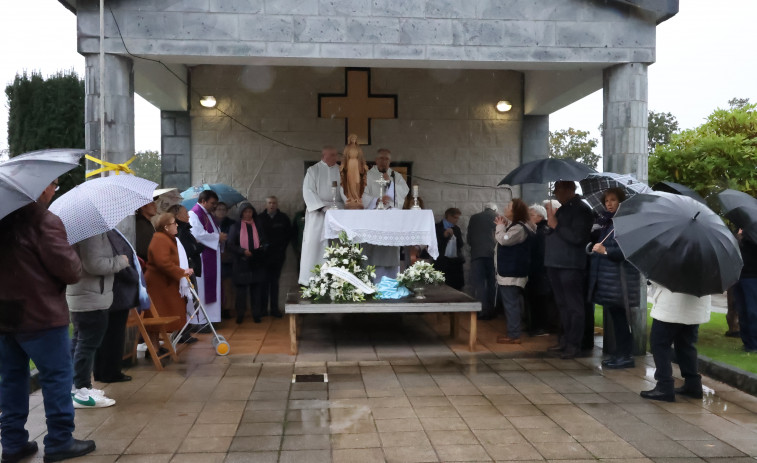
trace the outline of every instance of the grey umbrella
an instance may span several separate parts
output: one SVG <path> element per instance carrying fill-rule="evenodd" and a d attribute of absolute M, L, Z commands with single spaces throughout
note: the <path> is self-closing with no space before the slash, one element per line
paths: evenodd
<path fill-rule="evenodd" d="M 692 189 L 684 185 L 678 183 L 666 181 L 662 181 L 655 184 L 652 189 L 656 191 L 660 191 L 688 196 L 694 199 L 703 204 L 706 204 L 704 198 Z"/>
<path fill-rule="evenodd" d="M 0 203 L 0 219 L 16 210 L 38 199 L 47 186 L 61 175 L 77 167 L 81 158 L 88 151 L 76 149 L 49 149 L 22 154 L 0 164 L 0 195 L 3 199 Z"/>

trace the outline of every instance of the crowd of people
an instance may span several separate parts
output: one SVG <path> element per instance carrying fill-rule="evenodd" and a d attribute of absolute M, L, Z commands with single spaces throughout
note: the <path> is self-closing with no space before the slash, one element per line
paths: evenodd
<path fill-rule="evenodd" d="M 191 318 L 193 332 L 209 332 L 208 324 L 235 317 L 241 325 L 249 309 L 256 324 L 265 316 L 280 317 L 279 283 L 289 243 L 300 252 L 300 283 L 305 282 L 327 243 L 322 237 L 324 212 L 334 204 L 344 207 L 345 197 L 333 193 L 341 181 L 336 148 L 324 147 L 321 161 L 307 170 L 302 190 L 307 208 L 292 221 L 278 208 L 278 199 L 271 195 L 260 213 L 249 202 L 237 205 L 238 220 L 228 217 L 231 209 L 213 190 L 202 191 L 191 210 L 178 203 L 160 214 L 155 203 L 148 203 L 136 211 L 136 238 L 134 246 L 116 229 L 69 246 L 61 220 L 45 209 L 57 189 L 56 179 L 36 201 L 0 219 L 0 237 L 6 245 L 0 251 L 0 268 L 11 269 L 0 281 L 0 291 L 18 296 L 0 300 L 0 332 L 14 334 L 0 337 L 0 397 L 3 461 L 16 461 L 38 450 L 24 429 L 29 403 L 28 363 L 31 358 L 39 369 L 48 426 L 45 461 L 58 461 L 92 452 L 95 443 L 72 438 L 74 409 L 101 408 L 116 404 L 91 381 L 110 383 L 132 380 L 120 368 L 129 309 L 156 307 L 161 316 L 174 316 L 177 320 L 167 327 L 181 344 L 198 341 L 188 331 L 178 338 L 193 307 L 190 285 L 195 287 L 208 316 Z M 499 300 L 505 312 L 507 332 L 497 337 L 498 344 L 521 344 L 523 328 L 530 336 L 558 333 L 558 343 L 547 350 L 564 359 L 572 359 L 593 346 L 594 304 L 602 305 L 613 327 L 613 353 L 601 363 L 605 369 L 634 368 L 632 316 L 640 304 L 641 275 L 624 257 L 614 236 L 613 218 L 625 196 L 624 190 L 612 187 L 602 194 L 603 211 L 595 214 L 576 192 L 575 182 L 557 181 L 554 188 L 555 200 L 529 206 L 517 197 L 505 205 L 503 216 L 493 202 L 469 219 L 467 232 L 470 248 L 470 284 L 483 307 L 479 319 L 494 319 Z M 702 383 L 697 368 L 698 325 L 709 320 L 710 296 L 696 297 L 660 289 L 654 298 L 650 344 L 656 367 L 656 388 L 640 393 L 646 399 L 673 401 L 676 394 L 702 398 Z M 733 288 L 745 349 L 757 352 L 757 243 L 739 234 L 744 265 L 739 283 Z M 379 149 L 374 167 L 362 173 L 368 178 L 361 200 L 366 209 L 409 207 L 407 182 L 390 168 L 391 151 Z M 436 227 L 439 255 L 433 264 L 445 274 L 446 284 L 458 290 L 464 289 L 464 238 L 458 223 L 463 213 L 455 207 L 447 209 Z M 377 278 L 397 276 L 404 252 L 412 258 L 431 258 L 423 249 L 367 245 L 368 264 L 377 265 Z M 676 389 L 671 368 L 674 351 L 685 383 Z M 73 326 L 73 337 L 68 336 L 69 319 Z M 383 190 L 377 185 L 382 177 L 386 184 Z"/>

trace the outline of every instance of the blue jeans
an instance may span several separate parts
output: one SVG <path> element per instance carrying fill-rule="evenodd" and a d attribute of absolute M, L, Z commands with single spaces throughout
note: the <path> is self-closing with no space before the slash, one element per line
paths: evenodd
<path fill-rule="evenodd" d="M 494 262 L 493 257 L 486 257 L 482 258 L 476 258 L 471 261 L 470 274 L 470 283 L 473 285 L 475 298 L 482 303 L 482 315 L 494 315 L 494 299 L 496 288 Z"/>
<path fill-rule="evenodd" d="M 92 376 L 96 351 L 100 346 L 107 330 L 108 322 L 108 310 L 97 310 L 88 312 L 71 312 L 71 318 L 74 325 L 73 339 L 70 346 L 73 359 L 74 376 L 73 381 L 74 385 L 77 389 L 85 387 L 92 389 Z"/>
<path fill-rule="evenodd" d="M 0 335 L 0 410 L 0 442 L 4 453 L 15 453 L 21 451 L 28 441 L 29 435 L 25 428 L 29 410 L 29 396 L 30 382 L 29 359 L 33 360 L 39 372 L 39 379 L 42 391 L 48 432 L 44 439 L 45 453 L 53 453 L 67 449 L 73 443 L 74 419 L 74 409 L 70 394 L 72 383 L 72 366 L 69 347 L 68 327 L 60 327 L 31 334 Z"/>
<path fill-rule="evenodd" d="M 739 280 L 736 286 L 736 292 L 739 322 L 740 335 L 743 343 L 746 350 L 757 351 L 757 278 L 744 278 Z"/>
<path fill-rule="evenodd" d="M 502 298 L 506 318 L 507 336 L 512 339 L 518 339 L 521 334 L 521 315 L 524 307 L 523 290 L 518 286 L 499 286 L 500 297 Z"/>

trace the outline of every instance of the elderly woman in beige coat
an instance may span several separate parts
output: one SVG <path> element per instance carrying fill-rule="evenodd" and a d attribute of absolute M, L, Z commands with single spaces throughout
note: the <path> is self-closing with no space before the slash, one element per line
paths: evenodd
<path fill-rule="evenodd" d="M 701 378 L 697 368 L 697 354 L 696 345 L 699 325 L 708 322 L 710 318 L 711 296 L 696 297 L 696 296 L 673 292 L 661 286 L 653 300 L 653 307 L 651 313 L 653 320 L 650 336 L 650 345 L 656 368 L 655 377 L 657 383 L 654 389 L 640 392 L 642 398 L 670 402 L 675 402 L 675 393 L 698 399 L 703 397 Z M 674 349 L 684 382 L 683 386 L 675 388 L 672 372 L 672 353 Z"/>

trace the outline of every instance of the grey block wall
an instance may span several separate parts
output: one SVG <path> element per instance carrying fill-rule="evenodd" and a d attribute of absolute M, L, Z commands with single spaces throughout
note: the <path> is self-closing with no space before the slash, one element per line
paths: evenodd
<path fill-rule="evenodd" d="M 175 187 L 182 191 L 191 186 L 191 120 L 189 111 L 161 111 L 161 162 L 162 168 L 161 177 L 163 187 Z"/>
<path fill-rule="evenodd" d="M 501 67 L 501 61 L 524 63 L 595 63 L 654 62 L 656 20 L 621 2 L 582 0 L 523 1 L 519 0 L 442 1 L 436 0 L 207 0 L 176 2 L 160 0 L 118 0 L 109 3 L 130 51 L 143 56 L 165 55 L 221 58 L 228 57 L 264 57 L 276 59 L 313 58 L 372 60 L 413 60 L 417 62 L 444 61 L 460 67 L 460 63 L 490 63 L 494 67 Z M 97 52 L 99 17 L 97 0 L 78 0 L 77 7 L 79 22 L 79 48 L 81 52 Z M 107 51 L 124 53 L 124 47 L 117 35 L 114 18 L 107 14 Z"/>

